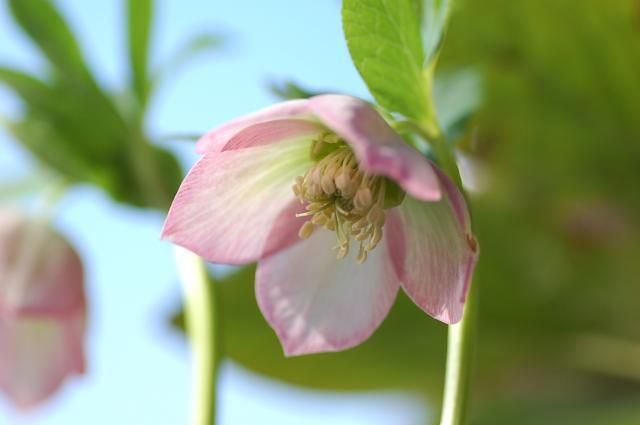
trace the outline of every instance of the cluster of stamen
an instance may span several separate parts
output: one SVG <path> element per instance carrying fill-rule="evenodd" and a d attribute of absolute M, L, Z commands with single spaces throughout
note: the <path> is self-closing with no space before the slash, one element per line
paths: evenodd
<path fill-rule="evenodd" d="M 336 232 L 338 243 L 335 247 L 338 260 L 348 256 L 352 239 L 359 244 L 357 259 L 358 263 L 363 263 L 367 258 L 367 254 L 375 248 L 382 238 L 385 219 L 384 205 L 385 183 L 382 177 L 371 175 L 361 170 L 351 148 L 332 133 L 324 133 L 312 144 L 312 156 L 329 147 L 329 153 L 321 159 L 302 176 L 298 176 L 293 187 L 293 191 L 303 204 L 306 204 L 306 211 L 296 215 L 300 217 L 311 217 L 299 230 L 299 238 L 306 239 L 318 228 L 322 227 Z"/>

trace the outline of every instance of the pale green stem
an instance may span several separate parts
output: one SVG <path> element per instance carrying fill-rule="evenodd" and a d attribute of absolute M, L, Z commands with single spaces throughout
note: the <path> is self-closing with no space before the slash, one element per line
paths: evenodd
<path fill-rule="evenodd" d="M 470 378 L 471 373 L 476 329 L 476 306 L 474 285 L 472 285 L 468 295 L 462 319 L 459 323 L 449 326 L 447 354 L 445 382 L 440 425 L 462 425 L 466 423 L 467 411 L 469 402 Z"/>
<path fill-rule="evenodd" d="M 215 292 L 215 284 L 210 280 L 203 260 L 196 255 L 182 248 L 177 247 L 175 255 L 178 268 L 183 287 L 185 306 L 186 329 L 191 345 L 193 364 L 192 425 L 211 425 L 216 423 L 216 403 L 217 371 L 220 359 L 219 334 L 219 323 L 217 315 Z"/>
<path fill-rule="evenodd" d="M 473 352 L 476 329 L 476 308 L 475 285 L 471 284 L 465 305 L 463 316 L 460 322 L 449 326 L 445 382 L 440 425 L 464 425 L 466 420 L 469 399 L 470 385 L 470 376 L 473 357 Z M 456 183 L 460 189 L 464 193 L 458 168 L 454 157 L 442 137 L 437 137 L 432 145 L 445 171 Z"/>
<path fill-rule="evenodd" d="M 475 285 L 471 284 L 465 305 L 462 319 L 459 323 L 449 326 L 448 335 L 446 370 L 440 425 L 465 425 L 469 401 L 470 385 L 470 377 L 472 366 L 474 342 L 476 331 L 476 306 Z M 431 146 L 439 161 L 440 166 L 450 178 L 452 178 L 464 195 L 464 190 L 456 160 L 445 139 L 437 123 L 437 117 L 433 116 L 415 128 L 425 139 L 431 142 Z"/>

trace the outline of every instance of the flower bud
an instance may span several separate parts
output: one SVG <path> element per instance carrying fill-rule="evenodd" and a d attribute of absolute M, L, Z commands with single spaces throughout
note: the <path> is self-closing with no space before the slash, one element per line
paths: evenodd
<path fill-rule="evenodd" d="M 75 373 L 83 373 L 85 367 L 83 342 L 85 333 L 86 307 L 81 260 L 69 243 L 45 223 L 26 218 L 14 212 L 0 211 L 0 389 L 16 407 L 22 410 L 32 408 L 53 394 L 68 376 Z"/>

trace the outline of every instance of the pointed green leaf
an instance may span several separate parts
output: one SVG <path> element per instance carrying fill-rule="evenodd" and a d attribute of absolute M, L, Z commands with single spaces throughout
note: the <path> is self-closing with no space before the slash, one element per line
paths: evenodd
<path fill-rule="evenodd" d="M 153 13 L 153 0 L 127 0 L 127 7 L 130 76 L 133 90 L 137 97 L 140 104 L 144 105 L 148 97 L 149 81 L 148 69 L 149 57 L 149 48 L 152 25 Z"/>
<path fill-rule="evenodd" d="M 399 112 L 410 118 L 421 121 L 431 113 L 428 98 L 428 84 L 423 69 L 425 59 L 420 32 L 420 21 L 415 3 L 411 0 L 344 0 L 342 11 L 343 28 L 351 57 L 360 74 L 375 98 L 382 106 L 393 112 Z"/>
<path fill-rule="evenodd" d="M 65 109 L 68 115 L 75 115 L 75 126 L 90 130 L 83 138 L 92 142 L 82 141 L 97 151 L 113 153 L 122 147 L 126 139 L 127 130 L 126 125 L 112 101 L 99 86 L 85 63 L 79 46 L 63 17 L 50 0 L 9 0 L 12 12 L 20 26 L 48 59 L 54 68 L 52 83 L 48 84 L 55 93 L 48 101 L 56 101 L 64 97 L 65 102 L 61 102 L 60 109 Z M 23 99 L 29 104 L 34 99 Z M 76 133 L 81 131 L 75 128 Z M 76 141 L 83 140 L 79 137 Z"/>
<path fill-rule="evenodd" d="M 477 70 L 470 68 L 466 68 L 448 72 L 440 73 L 436 77 L 434 87 L 434 98 L 440 125 L 450 143 L 455 143 L 462 135 L 464 130 L 464 126 L 472 114 L 479 108 L 482 96 L 481 83 L 481 79 Z"/>
<path fill-rule="evenodd" d="M 13 91 L 27 103 L 32 107 L 46 109 L 50 109 L 58 103 L 55 99 L 53 90 L 47 84 L 35 77 L 26 73 L 9 68 L 0 67 L 0 84 L 5 85 Z"/>
<path fill-rule="evenodd" d="M 109 109 L 101 109 L 99 103 L 94 102 L 86 103 L 91 98 L 90 93 L 96 93 L 83 84 L 68 85 L 61 82 L 57 85 L 49 84 L 28 74 L 8 68 L 0 67 L 0 84 L 6 85 L 20 97 L 27 108 L 29 117 L 49 126 L 57 135 L 49 144 L 51 149 L 55 148 L 63 152 L 74 152 L 87 161 L 97 163 L 106 163 L 112 160 L 112 155 L 116 154 L 118 142 L 123 142 L 120 138 L 112 140 L 114 131 L 124 131 L 124 126 L 118 119 L 117 115 L 109 115 Z M 91 108 L 87 108 L 87 104 L 91 104 Z M 108 102 L 104 107 L 109 108 Z M 60 103 L 61 98 L 66 100 Z"/>
<path fill-rule="evenodd" d="M 452 0 L 423 0 L 421 15 L 422 20 L 421 31 L 425 54 L 425 67 L 429 67 L 435 58 L 443 40 L 450 11 Z"/>
<path fill-rule="evenodd" d="M 268 86 L 269 91 L 275 96 L 283 100 L 300 99 L 308 98 L 323 93 L 319 91 L 312 91 L 292 81 L 272 81 Z"/>
<path fill-rule="evenodd" d="M 25 32 L 39 47 L 53 65 L 57 68 L 76 77 L 88 75 L 88 69 L 82 56 L 80 48 L 66 22 L 50 0 L 9 0 L 11 10 L 17 22 Z"/>

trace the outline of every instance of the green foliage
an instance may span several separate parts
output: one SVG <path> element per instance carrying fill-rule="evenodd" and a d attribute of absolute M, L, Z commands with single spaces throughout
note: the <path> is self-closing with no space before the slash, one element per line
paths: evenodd
<path fill-rule="evenodd" d="M 420 121 L 431 114 L 429 99 L 428 82 L 423 69 L 425 59 L 420 32 L 420 22 L 415 5 L 411 0 L 344 0 L 342 11 L 343 29 L 352 60 L 369 89 L 377 101 L 391 112 L 398 112 L 410 118 Z"/>
<path fill-rule="evenodd" d="M 139 102 L 144 105 L 147 99 L 150 82 L 148 80 L 149 46 L 152 28 L 153 0 L 127 0 L 129 58 L 132 89 L 137 96 Z"/>
<path fill-rule="evenodd" d="M 586 406 L 568 398 L 562 401 L 537 398 L 525 401 L 519 400 L 502 400 L 490 406 L 475 419 L 471 421 L 471 425 L 510 425 L 514 424 L 525 425 L 635 425 L 640 423 L 640 401 L 636 398 L 609 401 Z"/>
<path fill-rule="evenodd" d="M 89 73 L 78 44 L 63 18 L 50 0 L 9 0 L 9 4 L 15 20 L 20 26 L 38 46 L 42 52 L 54 66 L 57 70 L 63 70 L 67 73 L 72 74 L 74 78 L 86 78 Z"/>
<path fill-rule="evenodd" d="M 422 19 L 421 32 L 425 53 L 425 67 L 430 67 L 435 63 L 435 59 L 444 38 L 447 23 L 452 6 L 453 0 L 417 0 L 420 4 L 420 15 Z"/>
<path fill-rule="evenodd" d="M 434 101 L 440 126 L 445 134 L 448 142 L 453 144 L 462 137 L 469 120 L 481 105 L 482 93 L 480 75 L 474 68 L 452 70 L 447 72 L 439 72 L 436 76 L 434 87 Z"/>
<path fill-rule="evenodd" d="M 275 96 L 283 100 L 287 100 L 307 98 L 317 95 L 323 92 L 317 91 L 312 91 L 308 89 L 303 87 L 292 81 L 288 81 L 276 82 L 275 81 L 270 83 L 268 87 L 271 93 Z M 329 91 L 325 91 L 326 94 Z"/>
<path fill-rule="evenodd" d="M 100 186 L 116 200 L 138 206 L 166 209 L 182 178 L 182 171 L 176 159 L 167 151 L 152 144 L 144 131 L 144 120 L 147 104 L 156 77 L 149 69 L 149 49 L 153 10 L 153 2 L 149 0 L 132 0 L 127 2 L 130 81 L 129 89 L 119 97 L 130 102 L 114 102 L 114 97 L 100 86 L 88 67 L 77 42 L 64 19 L 50 0 L 9 0 L 15 21 L 40 50 L 50 67 L 44 78 L 6 67 L 0 67 L 0 83 L 11 89 L 24 103 L 24 115 L 14 122 L 5 123 L 10 132 L 47 167 L 70 182 L 85 182 Z M 220 41 L 199 33 L 180 53 L 187 58 L 198 52 L 214 46 Z"/>

